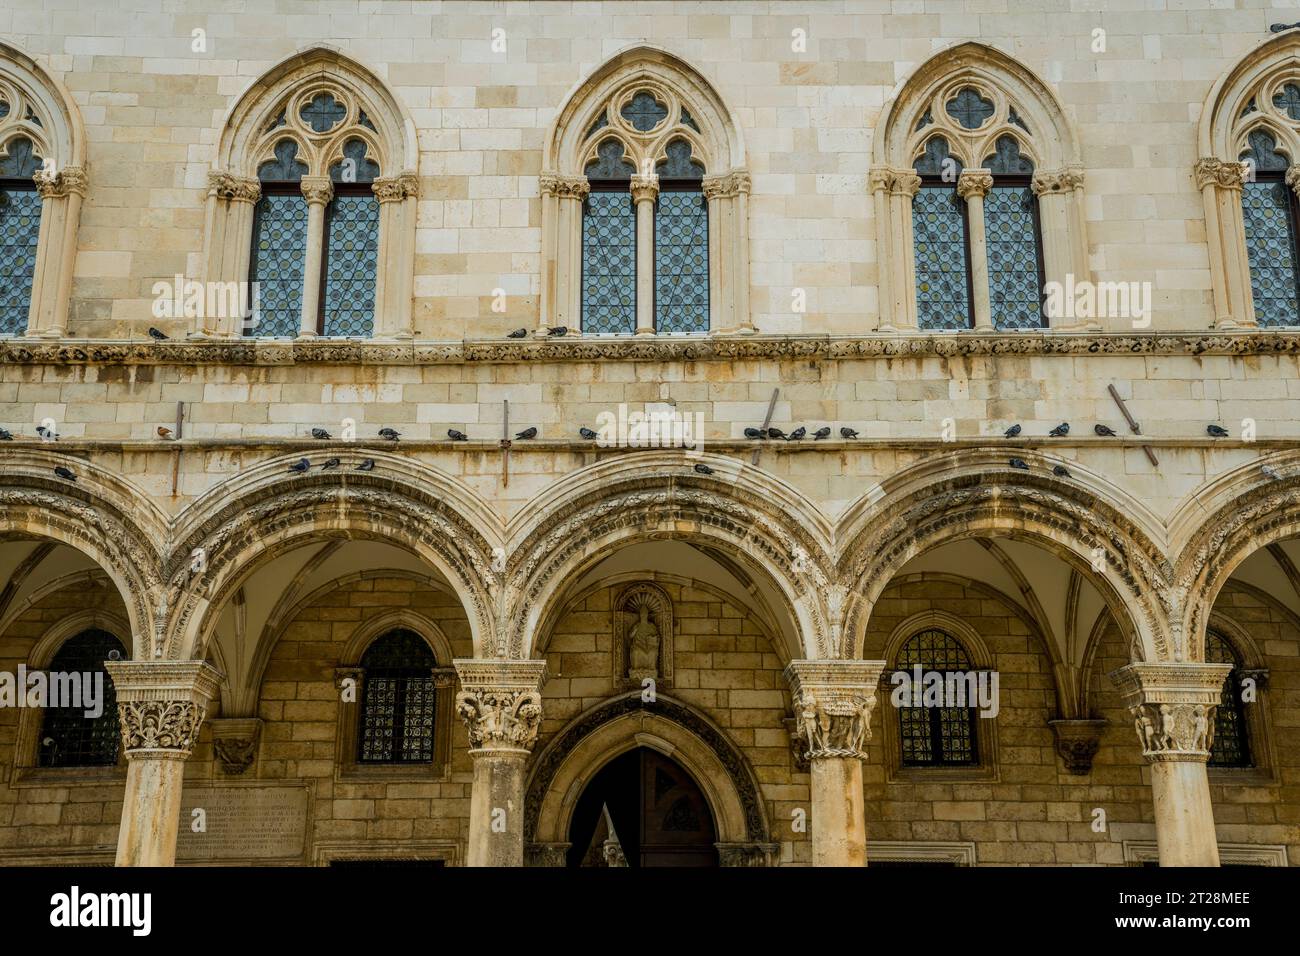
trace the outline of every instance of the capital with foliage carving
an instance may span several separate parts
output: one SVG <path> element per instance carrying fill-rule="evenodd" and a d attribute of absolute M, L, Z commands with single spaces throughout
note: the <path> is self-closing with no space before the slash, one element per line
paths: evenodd
<path fill-rule="evenodd" d="M 631 192 L 635 203 L 648 202 L 655 202 L 659 189 L 658 175 L 644 175 L 638 174 L 631 177 Z"/>
<path fill-rule="evenodd" d="M 963 199 L 973 195 L 981 197 L 987 196 L 993 185 L 993 178 L 991 172 L 986 169 L 967 169 L 960 173 L 957 183 L 957 192 Z"/>
<path fill-rule="evenodd" d="M 232 202 L 256 203 L 260 198 L 261 194 L 260 182 L 256 178 L 238 176 L 227 172 L 217 171 L 210 171 L 208 175 L 209 195 Z"/>
<path fill-rule="evenodd" d="M 545 661 L 524 660 L 459 659 L 453 661 L 463 688 L 456 696 L 456 711 L 465 722 L 471 748 L 481 750 L 531 750 L 536 742 L 542 715 L 541 687 L 545 679 Z"/>
<path fill-rule="evenodd" d="M 1247 171 L 1246 165 L 1241 162 L 1225 162 L 1213 157 L 1203 157 L 1197 161 L 1194 171 L 1198 189 L 1203 189 L 1208 185 L 1214 185 L 1218 188 L 1240 190 L 1245 182 Z"/>
<path fill-rule="evenodd" d="M 1051 171 L 1039 171 L 1034 173 L 1031 182 L 1031 189 L 1035 195 L 1053 194 L 1064 193 L 1082 189 L 1084 182 L 1084 173 L 1080 167 L 1067 167 L 1062 169 Z"/>
<path fill-rule="evenodd" d="M 875 705 L 877 685 L 885 666 L 885 661 L 835 660 L 795 660 L 786 665 L 785 676 L 790 686 L 795 712 L 795 735 L 810 760 L 833 757 L 862 759 L 866 757 L 866 745 L 870 738 L 870 718 Z"/>
<path fill-rule="evenodd" d="M 57 171 L 51 171 L 43 168 L 37 169 L 33 176 L 38 194 L 44 199 L 65 198 L 71 194 L 75 194 L 84 198 L 87 187 L 87 179 L 84 168 L 69 166 Z"/>
<path fill-rule="evenodd" d="M 124 750 L 128 759 L 187 759 L 196 743 L 209 703 L 217 696 L 221 674 L 209 664 L 196 661 L 108 661 L 105 666 L 114 685 Z"/>
<path fill-rule="evenodd" d="M 751 186 L 749 173 L 744 170 L 734 170 L 727 173 L 714 176 L 705 176 L 702 181 L 702 190 L 706 198 L 710 200 L 717 198 L 733 198 L 742 194 L 749 194 Z"/>
<path fill-rule="evenodd" d="M 301 192 L 309 204 L 318 204 L 323 205 L 328 204 L 333 197 L 333 183 L 328 177 L 314 176 L 303 176 L 300 185 Z"/>
<path fill-rule="evenodd" d="M 1133 663 L 1114 671 L 1110 675 L 1131 715 L 1146 758 L 1151 762 L 1174 761 L 1204 762 L 1208 760 L 1213 742 L 1214 721 L 1224 682 L 1233 667 L 1227 664 L 1186 663 Z"/>
<path fill-rule="evenodd" d="M 539 178 L 539 188 L 541 193 L 545 195 L 582 200 L 590 193 L 590 184 L 585 177 L 571 177 L 552 172 L 543 172 Z"/>
<path fill-rule="evenodd" d="M 1285 182 L 1300 199 L 1300 164 L 1296 164 L 1289 167 L 1285 174 Z"/>

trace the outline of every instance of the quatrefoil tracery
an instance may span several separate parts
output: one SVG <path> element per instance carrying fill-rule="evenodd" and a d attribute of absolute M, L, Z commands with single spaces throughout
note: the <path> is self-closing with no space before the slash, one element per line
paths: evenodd
<path fill-rule="evenodd" d="M 0 81 L 0 166 L 8 165 L 17 154 L 15 149 L 18 144 L 24 144 L 18 147 L 26 151 L 25 141 L 30 143 L 30 150 L 34 157 L 44 157 L 52 155 L 47 132 L 49 128 L 48 121 L 39 112 L 37 103 L 14 84 Z M 37 165 L 41 165 L 42 159 L 37 159 Z"/>
<path fill-rule="evenodd" d="M 586 118 L 587 141 L 583 144 L 579 168 L 583 170 L 598 159 L 602 148 L 614 141 L 623 147 L 623 159 L 634 165 L 638 174 L 653 175 L 658 165 L 669 163 L 669 146 L 681 140 L 690 146 L 693 161 L 708 170 L 710 165 L 706 144 L 689 109 L 678 94 L 664 84 L 645 78 L 639 78 L 623 85 L 605 100 L 604 105 Z"/>
<path fill-rule="evenodd" d="M 1015 141 L 1021 154 L 1037 167 L 1042 165 L 1040 155 L 1034 146 L 1032 136 L 1017 112 L 1011 97 L 997 85 L 977 81 L 967 75 L 950 79 L 936 88 L 908 138 L 906 149 L 913 165 L 924 156 L 932 141 L 938 136 L 947 142 L 949 154 L 959 161 L 962 168 L 971 169 L 982 168 L 987 160 L 996 154 L 999 140 L 1008 137 Z"/>
<path fill-rule="evenodd" d="M 359 141 L 365 144 L 367 158 L 386 172 L 388 167 L 384 145 L 359 97 L 335 84 L 315 83 L 300 88 L 288 96 L 270 115 L 274 117 L 265 127 L 254 153 L 253 170 L 260 169 L 264 163 L 275 162 L 285 141 L 297 145 L 297 160 L 307 166 L 304 175 L 326 177 L 332 168 L 356 149 L 345 152 L 348 143 Z"/>
<path fill-rule="evenodd" d="M 1252 139 L 1258 139 L 1260 133 L 1266 134 L 1276 146 L 1278 152 L 1287 157 L 1292 165 L 1300 162 L 1300 75 L 1292 65 L 1286 64 L 1262 77 L 1243 98 L 1247 104 L 1233 120 L 1232 142 L 1234 146 L 1234 157 L 1240 157 L 1253 152 Z"/>

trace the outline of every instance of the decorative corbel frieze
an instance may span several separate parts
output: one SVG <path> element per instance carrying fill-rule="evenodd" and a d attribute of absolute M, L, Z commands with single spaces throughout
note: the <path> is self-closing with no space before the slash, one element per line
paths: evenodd
<path fill-rule="evenodd" d="M 545 661 L 462 659 L 453 661 L 463 688 L 456 696 L 456 711 L 466 723 L 471 749 L 504 749 L 531 750 L 536 742 L 541 723 L 542 707 L 540 689 L 545 679 Z"/>
<path fill-rule="evenodd" d="M 790 685 L 795 714 L 796 732 L 809 760 L 837 757 L 863 759 L 866 755 L 866 745 L 870 738 L 870 718 L 875 705 L 877 685 L 885 665 L 885 661 L 797 660 L 788 664 L 784 675 Z"/>

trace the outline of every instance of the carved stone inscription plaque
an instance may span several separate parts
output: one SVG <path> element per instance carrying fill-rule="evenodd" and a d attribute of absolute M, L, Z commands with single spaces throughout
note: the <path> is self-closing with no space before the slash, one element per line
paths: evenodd
<path fill-rule="evenodd" d="M 308 819 L 309 791 L 306 787 L 286 786 L 258 787 L 184 788 L 177 846 L 177 859 L 184 862 L 300 859 L 304 853 Z M 205 832 L 195 832 L 195 808 L 205 811 Z"/>

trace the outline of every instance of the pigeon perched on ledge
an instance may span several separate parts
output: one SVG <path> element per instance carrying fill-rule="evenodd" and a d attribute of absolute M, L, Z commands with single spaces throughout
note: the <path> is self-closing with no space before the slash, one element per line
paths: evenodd
<path fill-rule="evenodd" d="M 761 439 L 765 437 L 765 433 L 764 430 L 751 427 L 746 427 L 743 432 L 745 437 L 749 439 Z"/>
<path fill-rule="evenodd" d="M 1064 478 L 1071 477 L 1071 474 L 1065 466 L 1057 464 L 1053 469 L 1053 475 Z"/>
<path fill-rule="evenodd" d="M 8 431 L 0 427 L 0 441 L 12 441 L 12 434 Z"/>
<path fill-rule="evenodd" d="M 331 438 L 330 433 L 324 429 L 316 427 L 311 429 L 311 435 L 314 439 L 321 440 L 327 440 Z"/>
<path fill-rule="evenodd" d="M 373 471 L 375 464 L 374 460 L 368 458 L 363 460 L 356 470 L 366 472 Z"/>
<path fill-rule="evenodd" d="M 325 461 L 322 466 L 322 469 L 335 469 L 341 464 L 341 460 L 336 456 Z"/>
<path fill-rule="evenodd" d="M 786 441 L 800 441 L 807 435 L 807 430 L 805 426 L 801 426 L 796 429 L 787 437 Z"/>
<path fill-rule="evenodd" d="M 1022 426 L 1018 423 L 1005 430 L 1004 437 L 1009 438 L 1015 438 L 1022 432 Z"/>
<path fill-rule="evenodd" d="M 289 467 L 289 471 L 297 473 L 303 473 L 309 470 L 310 466 L 309 459 L 303 458 Z"/>
<path fill-rule="evenodd" d="M 694 471 L 699 474 L 708 475 L 714 474 L 714 470 L 703 463 L 698 463 L 694 465 Z"/>
<path fill-rule="evenodd" d="M 1211 436 L 1220 438 L 1230 436 L 1228 430 L 1217 424 L 1209 424 L 1206 429 L 1207 433 Z"/>
<path fill-rule="evenodd" d="M 77 481 L 75 474 L 65 467 L 61 466 L 54 467 L 54 474 L 63 479 L 74 482 Z"/>
<path fill-rule="evenodd" d="M 169 339 L 169 336 L 154 327 L 149 327 L 147 331 L 150 337 L 157 341 L 164 341 Z"/>
<path fill-rule="evenodd" d="M 37 426 L 36 431 L 41 438 L 48 441 L 56 441 L 59 436 L 53 430 L 47 429 L 43 426 Z"/>
<path fill-rule="evenodd" d="M 1049 436 L 1056 437 L 1062 437 L 1068 434 L 1070 429 L 1070 426 L 1068 422 L 1063 422 L 1049 431 Z"/>
<path fill-rule="evenodd" d="M 850 440 L 858 437 L 858 431 L 848 427 L 840 427 L 840 434 L 843 439 Z"/>
<path fill-rule="evenodd" d="M 173 434 L 171 430 L 163 426 L 158 426 L 156 430 L 157 436 L 162 439 L 167 440 L 171 439 Z"/>
<path fill-rule="evenodd" d="M 1116 432 L 1108 426 L 1101 424 L 1096 424 L 1094 427 L 1094 431 L 1097 436 L 1104 437 L 1116 437 Z"/>
<path fill-rule="evenodd" d="M 385 427 L 378 430 L 379 437 L 385 440 L 397 442 L 401 433 L 390 427 Z"/>
<path fill-rule="evenodd" d="M 549 328 L 547 334 L 552 337 L 562 337 L 567 335 L 569 330 L 567 327 L 561 326 Z"/>
<path fill-rule="evenodd" d="M 814 440 L 823 440 L 830 437 L 831 431 L 830 426 L 826 426 L 817 430 L 814 434 Z"/>
<path fill-rule="evenodd" d="M 453 428 L 452 429 L 448 429 L 447 434 L 452 441 L 467 441 L 468 437 L 466 434 Z"/>
<path fill-rule="evenodd" d="M 1029 465 L 1021 459 L 1017 458 L 1011 458 L 1009 461 L 1009 466 L 1016 469 L 1025 470 L 1029 470 Z"/>
<path fill-rule="evenodd" d="M 779 428 L 772 427 L 767 430 L 768 437 L 774 439 L 787 440 L 788 436 Z"/>
<path fill-rule="evenodd" d="M 538 429 L 535 427 L 531 427 L 520 432 L 515 435 L 515 440 L 529 440 L 535 438 L 538 433 Z"/>
<path fill-rule="evenodd" d="M 591 440 L 595 440 L 598 436 L 597 432 L 584 426 L 579 428 L 579 433 L 582 438 L 589 441 Z"/>
<path fill-rule="evenodd" d="M 528 333 L 526 328 L 519 328 L 508 333 L 507 337 L 513 339 L 518 339 L 525 338 Z"/>

